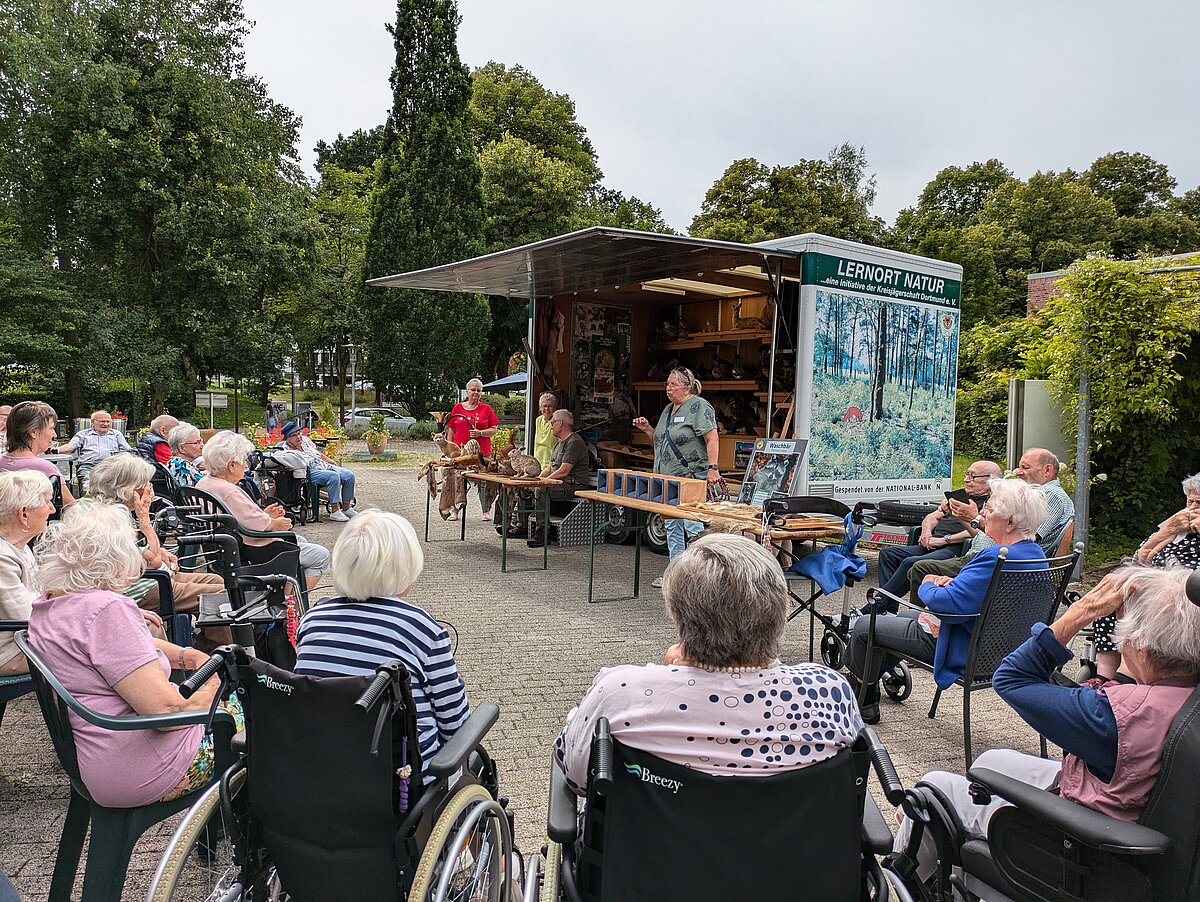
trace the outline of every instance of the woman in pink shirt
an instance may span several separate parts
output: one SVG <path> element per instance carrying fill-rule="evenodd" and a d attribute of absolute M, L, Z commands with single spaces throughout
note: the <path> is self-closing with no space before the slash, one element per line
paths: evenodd
<path fill-rule="evenodd" d="M 141 573 L 142 560 L 126 508 L 88 501 L 76 506 L 62 523 L 50 527 L 39 548 L 40 578 L 47 595 L 34 602 L 29 621 L 29 643 L 64 686 L 82 703 L 100 713 L 116 716 L 167 714 L 209 708 L 220 683 L 215 678 L 186 700 L 168 679 L 172 668 L 195 669 L 207 660 L 207 654 L 152 638 L 137 604 L 118 592 Z M 88 723 L 70 713 L 80 770 L 89 791 L 97 802 L 108 807 L 133 807 L 176 797 L 203 786 L 212 780 L 214 760 L 211 738 L 200 724 L 171 730 L 110 731 Z"/>
<path fill-rule="evenodd" d="M 76 502 L 57 467 L 52 462 L 38 456 L 49 451 L 54 442 L 58 417 L 52 407 L 44 402 L 26 401 L 19 403 L 12 408 L 7 421 L 6 453 L 0 456 L 0 472 L 9 472 L 21 470 L 35 470 L 52 479 L 59 479 L 64 508 Z"/>

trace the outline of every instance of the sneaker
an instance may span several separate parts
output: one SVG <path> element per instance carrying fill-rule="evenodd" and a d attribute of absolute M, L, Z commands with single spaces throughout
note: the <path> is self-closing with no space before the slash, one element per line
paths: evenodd
<path fill-rule="evenodd" d="M 850 630 L 853 630 L 855 623 L 865 613 L 857 608 L 851 608 L 848 614 L 848 625 Z"/>
<path fill-rule="evenodd" d="M 351 519 L 357 516 L 359 512 L 355 508 L 351 507 L 351 508 L 343 510 L 342 513 L 344 513 L 346 517 L 351 518 Z"/>
<path fill-rule="evenodd" d="M 350 518 L 346 513 L 340 510 L 338 510 L 331 514 L 328 519 L 335 522 L 348 522 Z"/>
<path fill-rule="evenodd" d="M 879 704 L 876 702 L 864 704 L 861 708 L 861 715 L 863 720 L 866 725 L 877 725 L 880 721 L 880 713 Z"/>
<path fill-rule="evenodd" d="M 663 581 L 661 577 L 658 577 L 653 580 L 651 584 L 653 588 L 661 589 L 663 585 Z"/>

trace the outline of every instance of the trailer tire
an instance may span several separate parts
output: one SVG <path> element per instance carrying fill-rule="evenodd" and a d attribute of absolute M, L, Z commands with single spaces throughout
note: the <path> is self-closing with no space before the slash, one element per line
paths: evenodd
<path fill-rule="evenodd" d="M 878 515 L 877 522 L 890 524 L 911 526 L 920 525 L 924 518 L 938 507 L 937 503 L 909 502 L 894 500 L 885 500 L 878 503 Z"/>

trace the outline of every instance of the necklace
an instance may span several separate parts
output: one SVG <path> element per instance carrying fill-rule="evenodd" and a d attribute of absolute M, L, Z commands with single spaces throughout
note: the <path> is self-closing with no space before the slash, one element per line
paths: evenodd
<path fill-rule="evenodd" d="M 683 666 L 701 670 L 712 673 L 729 673 L 733 674 L 774 669 L 782 666 L 781 660 L 777 658 L 763 666 L 745 665 L 722 667 L 709 667 L 684 661 L 675 661 L 673 666 Z"/>

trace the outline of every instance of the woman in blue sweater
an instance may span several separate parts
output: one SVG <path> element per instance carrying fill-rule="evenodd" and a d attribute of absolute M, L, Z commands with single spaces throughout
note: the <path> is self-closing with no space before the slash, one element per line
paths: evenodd
<path fill-rule="evenodd" d="M 979 612 L 1001 548 L 1008 548 L 1008 561 L 1043 560 L 1043 552 L 1035 540 L 1038 527 L 1046 517 L 1046 501 L 1036 487 L 1019 480 L 992 479 L 991 494 L 981 513 L 983 531 L 996 543 L 983 549 L 954 577 L 927 575 L 919 588 L 919 598 L 927 610 L 905 610 L 897 614 L 879 615 L 876 620 L 876 642 L 907 656 L 933 663 L 935 681 L 940 688 L 948 687 L 964 674 L 974 617 Z M 897 659 L 889 655 L 877 655 L 870 668 L 865 668 L 869 617 L 860 617 L 855 624 L 848 643 L 846 663 L 853 679 L 869 683 L 862 707 L 863 721 L 872 725 L 879 721 L 878 680 L 881 672 L 894 666 Z"/>

